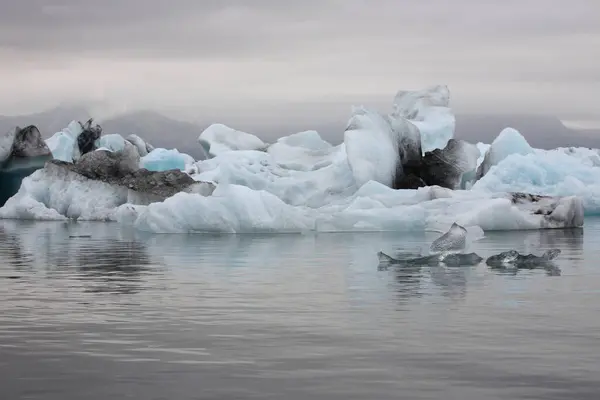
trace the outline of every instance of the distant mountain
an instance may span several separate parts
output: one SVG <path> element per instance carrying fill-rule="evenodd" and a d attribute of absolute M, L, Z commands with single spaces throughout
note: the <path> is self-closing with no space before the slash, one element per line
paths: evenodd
<path fill-rule="evenodd" d="M 509 126 L 520 131 L 534 148 L 547 148 L 578 146 L 600 148 L 600 130 L 576 130 L 567 128 L 559 119 L 551 116 L 527 115 L 510 115 L 458 114 L 455 137 L 472 142 L 491 143 L 501 130 Z M 173 119 L 152 111 L 140 111 L 120 115 L 99 122 L 105 133 L 118 133 L 122 135 L 137 134 L 157 147 L 174 148 L 191 155 L 198 160 L 203 156 L 203 150 L 196 140 L 209 123 L 191 123 Z M 256 134 L 267 142 L 273 142 L 280 136 L 308 129 L 315 129 L 328 141 L 338 145 L 343 139 L 343 131 L 347 122 L 338 114 L 333 121 L 325 121 L 321 118 L 316 118 L 314 122 L 303 118 L 289 118 L 278 121 L 252 118 L 248 120 L 222 121 L 236 129 Z M 8 131 L 16 126 L 37 125 L 45 138 L 62 129 L 72 120 L 84 121 L 90 118 L 90 113 L 83 108 L 70 107 L 59 107 L 40 113 L 22 116 L 0 117 L 0 134 Z"/>
<path fill-rule="evenodd" d="M 200 126 L 194 124 L 172 119 L 151 111 L 141 111 L 121 115 L 99 122 L 105 134 L 112 133 L 118 133 L 125 137 L 131 134 L 136 134 L 149 142 L 156 147 L 175 148 L 198 159 L 203 157 L 204 151 L 196 140 L 203 130 Z M 46 138 L 63 129 L 73 120 L 84 122 L 92 117 L 88 111 L 83 108 L 72 108 L 60 107 L 39 113 L 19 116 L 0 116 L 0 134 L 4 134 L 16 126 L 36 125 L 42 134 Z"/>
<path fill-rule="evenodd" d="M 204 152 L 197 140 L 204 129 L 195 124 L 176 120 L 166 117 L 158 113 L 150 111 L 140 111 L 121 115 L 101 122 L 100 123 L 105 133 L 118 133 L 125 137 L 131 134 L 136 134 L 156 147 L 171 148 L 176 148 L 181 152 L 187 153 L 196 159 L 200 159 L 204 157 Z"/>
<path fill-rule="evenodd" d="M 586 131 L 581 131 L 567 128 L 559 119 L 551 116 L 527 115 L 460 115 L 456 115 L 456 124 L 455 137 L 472 142 L 478 142 L 491 143 L 501 130 L 507 127 L 511 127 L 519 131 L 528 141 L 532 147 L 547 149 L 562 147 L 576 146 L 600 148 L 600 132 Z"/>
<path fill-rule="evenodd" d="M 16 116 L 0 116 L 0 134 L 3 134 L 13 129 L 17 126 L 24 127 L 24 126 L 33 125 L 37 126 L 44 137 L 49 137 L 56 132 L 60 131 L 68 125 L 72 120 L 79 120 L 83 122 L 87 121 L 90 117 L 89 113 L 84 108 L 70 107 L 58 107 L 42 112 L 33 114 Z"/>

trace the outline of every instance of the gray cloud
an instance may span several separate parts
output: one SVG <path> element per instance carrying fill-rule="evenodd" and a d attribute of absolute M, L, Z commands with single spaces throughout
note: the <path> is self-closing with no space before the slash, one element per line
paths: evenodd
<path fill-rule="evenodd" d="M 192 119 L 208 113 L 223 114 L 259 115 L 276 120 L 286 116 L 274 111 L 281 104 L 322 103 L 322 115 L 310 114 L 315 119 L 347 112 L 347 103 L 388 104 L 398 88 L 418 88 L 439 82 L 451 85 L 453 106 L 460 110 L 490 112 L 495 110 L 554 114 L 566 118 L 576 114 L 600 119 L 595 100 L 600 87 L 600 3 L 596 0 L 429 0 L 307 0 L 299 1 L 249 0 L 0 0 L 0 88 L 0 111 L 21 112 L 50 106 L 63 102 L 91 101 L 107 103 L 112 111 L 146 108 L 176 110 Z"/>

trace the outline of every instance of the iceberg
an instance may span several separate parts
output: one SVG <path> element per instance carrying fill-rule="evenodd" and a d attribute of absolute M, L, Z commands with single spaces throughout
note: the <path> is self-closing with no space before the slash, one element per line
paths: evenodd
<path fill-rule="evenodd" d="M 213 157 L 226 152 L 240 150 L 264 150 L 267 146 L 263 141 L 256 136 L 248 133 L 236 130 L 222 124 L 212 124 L 202 132 L 198 139 L 199 142 L 209 157 Z"/>
<path fill-rule="evenodd" d="M 390 115 L 384 115 L 361 107 L 355 109 L 344 134 L 344 142 L 346 146 L 349 162 L 358 187 L 372 180 L 396 189 L 413 189 L 425 186 L 437 185 L 453 189 L 465 188 L 467 183 L 475 178 L 480 152 L 477 146 L 452 138 L 455 124 L 455 119 L 448 106 L 449 100 L 449 91 L 447 87 L 439 85 L 420 91 L 399 91 L 394 100 L 394 110 Z"/>
<path fill-rule="evenodd" d="M 392 113 L 385 114 L 362 107 L 354 107 L 340 144 L 334 145 L 326 141 L 315 131 L 306 131 L 280 138 L 269 145 L 256 136 L 215 123 L 203 131 L 198 140 L 211 158 L 197 161 L 175 149 L 154 148 L 138 136 L 101 135 L 101 129 L 90 124 L 73 123 L 46 141 L 55 157 L 24 178 L 16 191 L 0 209 L 0 218 L 97 220 L 112 221 L 144 231 L 159 233 L 221 232 L 226 233 L 285 232 L 405 231 L 447 231 L 458 224 L 472 231 L 567 228 L 583 226 L 585 213 L 600 212 L 600 156 L 598 151 L 568 148 L 546 151 L 532 148 L 518 131 L 507 128 L 490 145 L 482 143 L 473 144 L 453 138 L 454 118 L 449 107 L 449 89 L 445 86 L 434 86 L 421 91 L 399 91 L 394 100 Z M 0 155 L 8 154 L 9 138 L 0 140 Z"/>
<path fill-rule="evenodd" d="M 178 193 L 197 193 L 208 196 L 215 188 L 210 184 L 195 181 L 188 175 L 178 170 L 155 172 L 137 168 L 136 158 L 130 155 L 99 150 L 87 154 L 76 164 L 53 160 L 23 180 L 20 189 L 0 210 L 0 218 L 43 220 L 54 220 L 75 219 L 82 220 L 115 221 L 118 208 L 123 205 L 144 205 L 162 201 Z"/>

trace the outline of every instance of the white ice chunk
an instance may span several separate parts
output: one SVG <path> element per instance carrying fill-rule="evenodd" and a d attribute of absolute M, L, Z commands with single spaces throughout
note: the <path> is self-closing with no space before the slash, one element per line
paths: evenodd
<path fill-rule="evenodd" d="M 477 180 L 489 172 L 489 170 L 511 154 L 519 154 L 524 155 L 533 153 L 533 150 L 524 137 L 517 130 L 510 128 L 505 128 L 492 143 L 483 160 L 477 172 Z"/>
<path fill-rule="evenodd" d="M 237 150 L 264 150 L 267 146 L 263 141 L 254 135 L 233 129 L 223 124 L 212 124 L 202 132 L 198 139 L 199 142 L 203 147 L 208 155 L 213 157 L 226 152 Z"/>
<path fill-rule="evenodd" d="M 431 151 L 437 148 L 442 149 L 446 146 L 449 140 L 453 137 L 455 129 L 455 117 L 449 106 L 450 98 L 450 92 L 448 87 L 444 85 L 436 85 L 423 90 L 413 91 L 399 91 L 394 100 L 394 109 L 393 116 L 407 119 L 419 129 L 423 153 Z"/>
<path fill-rule="evenodd" d="M 121 135 L 117 134 L 109 134 L 100 137 L 96 142 L 96 147 L 107 149 L 113 152 L 122 151 L 125 147 L 125 139 Z"/>
<path fill-rule="evenodd" d="M 79 150 L 77 142 L 77 138 L 83 131 L 82 125 L 77 121 L 72 121 L 66 128 L 61 131 L 54 134 L 53 136 L 46 140 L 46 143 L 53 155 L 53 158 L 59 160 L 67 162 L 73 162 L 73 159 L 79 154 Z"/>
<path fill-rule="evenodd" d="M 477 161 L 477 167 L 479 167 L 482 163 L 484 159 L 486 154 L 491 146 L 490 144 L 486 144 L 479 141 L 476 145 L 480 153 L 480 154 Z"/>
<path fill-rule="evenodd" d="M 417 128 L 409 122 L 401 118 L 393 119 L 363 108 L 355 108 L 344 135 L 344 141 L 348 158 L 356 183 L 359 187 L 372 180 L 391 187 L 397 174 L 402 172 L 400 148 L 406 140 L 414 142 L 419 140 Z"/>
<path fill-rule="evenodd" d="M 314 170 L 307 171 L 287 169 L 277 164 L 271 154 L 258 151 L 246 151 L 226 152 L 214 158 L 196 163 L 196 167 L 199 173 L 193 176 L 194 180 L 221 184 L 243 185 L 255 190 L 265 190 L 275 195 L 288 204 L 295 205 L 303 205 L 314 208 L 320 207 L 338 199 L 345 198 L 355 192 L 356 189 L 353 176 L 347 161 L 344 145 L 335 147 L 329 154 L 322 154 L 319 163 L 321 167 Z"/>
<path fill-rule="evenodd" d="M 206 197 L 195 194 L 179 193 L 161 203 L 155 203 L 145 207 L 122 206 L 117 215 L 121 222 L 125 222 L 135 220 L 134 225 L 137 229 L 161 233 L 200 232 L 226 232 L 230 233 L 247 232 L 300 232 L 314 229 L 314 218 L 310 217 L 310 210 L 285 204 L 279 198 L 265 191 L 255 191 L 243 186 L 233 185 L 224 185 L 217 187 L 212 196 Z"/>
<path fill-rule="evenodd" d="M 307 150 L 322 151 L 327 150 L 332 148 L 332 145 L 328 142 L 322 139 L 318 132 L 313 130 L 296 133 L 288 136 L 285 136 L 277 140 L 277 144 L 283 144 L 292 147 L 302 148 Z"/>
<path fill-rule="evenodd" d="M 316 170 L 330 165 L 333 161 L 332 154 L 339 150 L 339 147 L 334 147 L 329 143 L 323 140 L 316 131 L 306 131 L 281 138 L 266 150 L 271 156 L 276 164 L 284 168 L 292 170 L 305 171 Z"/>

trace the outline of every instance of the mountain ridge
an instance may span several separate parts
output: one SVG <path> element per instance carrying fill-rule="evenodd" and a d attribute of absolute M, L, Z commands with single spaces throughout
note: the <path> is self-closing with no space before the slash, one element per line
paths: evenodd
<path fill-rule="evenodd" d="M 455 137 L 474 143 L 478 142 L 491 143 L 501 130 L 507 127 L 511 127 L 520 131 L 534 148 L 575 147 L 600 147 L 600 130 L 577 130 L 568 128 L 556 117 L 530 114 L 456 114 Z M 204 122 L 188 122 L 172 118 L 151 110 L 141 110 L 121 114 L 99 121 L 105 133 L 118 133 L 124 136 L 136 134 L 158 147 L 176 148 L 197 158 L 203 153 L 196 139 L 208 125 L 218 121 Z M 0 132 L 7 132 L 17 126 L 36 125 L 46 138 L 65 127 L 73 120 L 84 121 L 92 117 L 84 107 L 58 107 L 53 109 L 28 115 L 14 116 L 0 116 Z M 273 124 L 268 125 L 251 121 L 247 122 L 239 121 L 233 128 L 253 133 L 267 141 L 274 141 L 281 136 L 281 132 L 298 132 L 307 129 L 300 123 L 293 123 L 277 125 Z M 316 121 L 314 129 L 320 132 L 323 138 L 335 144 L 343 140 L 344 121 L 330 122 Z"/>

